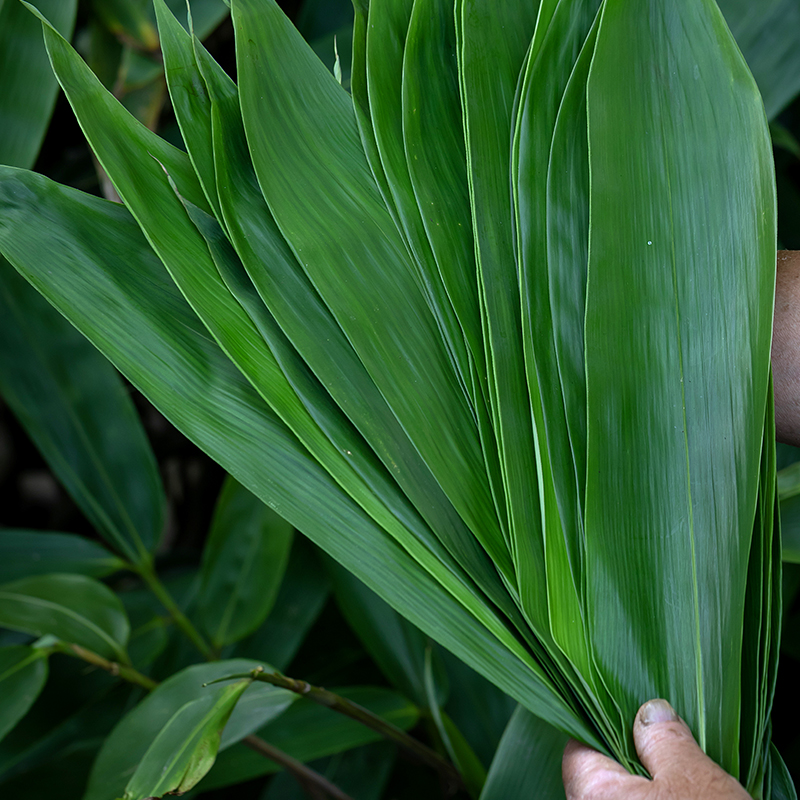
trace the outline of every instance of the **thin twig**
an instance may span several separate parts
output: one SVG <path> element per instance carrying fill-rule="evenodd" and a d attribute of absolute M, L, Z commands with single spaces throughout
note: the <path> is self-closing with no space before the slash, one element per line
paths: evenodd
<path fill-rule="evenodd" d="M 287 754 L 254 735 L 243 738 L 242 742 L 256 752 L 272 760 L 283 767 L 294 776 L 304 790 L 315 800 L 325 800 L 329 797 L 335 800 L 354 800 L 323 776 Z"/>
<path fill-rule="evenodd" d="M 321 775 L 291 756 L 256 736 L 250 735 L 241 741 L 255 751 L 285 768 L 288 772 L 294 776 L 304 790 L 315 800 L 326 800 L 330 797 L 336 800 L 354 800 Z M 160 684 L 129 666 L 110 661 L 96 653 L 73 643 L 59 643 L 52 648 L 59 652 L 79 658 L 133 684 L 140 686 L 148 691 L 154 690 Z"/>
<path fill-rule="evenodd" d="M 213 682 L 217 682 L 237 678 L 249 678 L 292 691 L 328 708 L 351 718 L 377 732 L 441 774 L 446 781 L 460 788 L 464 787 L 463 779 L 455 767 L 433 750 L 409 735 L 401 729 L 365 708 L 321 687 L 314 686 L 304 681 L 290 678 L 277 672 L 267 673 L 261 666 L 249 672 L 233 675 Z"/>
<path fill-rule="evenodd" d="M 137 572 L 169 613 L 176 625 L 180 628 L 206 659 L 211 659 L 213 655 L 212 649 L 191 622 L 180 609 L 164 586 L 161 582 L 150 564 L 146 563 L 136 568 Z"/>
<path fill-rule="evenodd" d="M 113 675 L 151 691 L 158 686 L 157 682 L 139 672 L 130 666 L 111 661 L 74 643 L 66 644 L 55 646 L 59 652 L 75 656 L 108 672 Z"/>

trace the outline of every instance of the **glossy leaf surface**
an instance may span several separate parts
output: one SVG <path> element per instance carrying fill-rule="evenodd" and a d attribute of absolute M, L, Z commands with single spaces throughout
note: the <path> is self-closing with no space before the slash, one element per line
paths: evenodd
<path fill-rule="evenodd" d="M 95 578 L 104 577 L 124 567 L 124 563 L 98 543 L 74 534 L 10 529 L 2 529 L 0 533 L 0 584 L 29 576 L 46 574 L 61 571 L 80 574 Z"/>
<path fill-rule="evenodd" d="M 129 624 L 123 608 L 117 596 L 103 584 L 86 576 L 54 573 L 46 575 L 23 578 L 0 586 L 0 626 L 39 636 L 49 634 L 69 643 L 74 643 L 104 656 L 124 663 L 128 661 L 125 648 L 129 634 Z"/>
<path fill-rule="evenodd" d="M 565 800 L 564 788 L 561 778 L 561 757 L 568 738 L 519 706 L 508 723 L 491 766 L 480 800 L 504 800 L 508 798 L 538 797 L 542 800 Z"/>
<path fill-rule="evenodd" d="M 208 771 L 212 766 L 219 748 L 222 732 L 238 700 L 249 685 L 249 681 L 243 680 L 225 687 L 220 691 L 209 691 L 206 696 L 190 702 L 180 708 L 162 729 L 150 746 L 139 764 L 125 791 L 124 800 L 146 800 L 150 798 L 159 798 L 167 794 L 181 794 L 191 789 Z"/>
<path fill-rule="evenodd" d="M 205 702 L 214 704 L 225 688 L 221 686 L 204 688 L 203 684 L 234 673 L 247 671 L 259 666 L 257 661 L 237 659 L 192 666 L 170 677 L 121 719 L 106 740 L 94 764 L 84 800 L 113 800 L 123 794 L 159 733 L 185 706 L 201 699 L 204 695 L 213 698 Z M 227 724 L 238 729 L 243 737 L 291 704 L 296 696 L 288 691 L 262 684 L 253 688 L 257 697 L 263 699 L 261 719 L 253 716 L 245 695 Z M 286 698 L 285 705 L 271 703 L 274 696 Z M 236 716 L 240 715 L 251 722 L 243 728 Z M 200 717 L 209 709 L 203 709 Z"/>
<path fill-rule="evenodd" d="M 0 647 L 0 741 L 27 712 L 41 691 L 47 678 L 48 664 L 45 651 L 25 646 Z"/>
<path fill-rule="evenodd" d="M 580 730 L 588 740 L 597 741 L 572 709 L 546 689 L 547 681 L 521 646 L 481 612 L 481 619 L 492 626 L 492 634 L 446 592 L 346 497 L 267 408 L 208 337 L 163 270 L 126 210 L 15 170 L 7 170 L 0 182 L 0 247 L 41 291 L 47 292 L 53 301 L 185 434 L 196 441 L 240 481 L 315 541 L 403 614 L 513 696 Z M 45 201 L 53 215 L 51 226 L 25 239 L 26 221 Z M 42 282 L 40 252 L 49 253 L 51 274 Z M 144 366 L 154 352 L 165 368 L 155 373 Z M 79 263 L 69 257 L 67 243 L 85 253 Z M 282 454 L 280 463 L 263 457 L 264 447 Z M 119 313 L 97 313 L 107 308 L 125 309 L 124 320 Z M 58 270 L 53 270 L 53 254 L 62 254 Z"/>
<path fill-rule="evenodd" d="M 230 644 L 252 633 L 267 617 L 277 597 L 292 543 L 293 527 L 237 482 L 229 478 L 224 485 L 217 504 L 208 540 L 204 549 L 200 589 L 199 618 L 216 646 Z"/>
<path fill-rule="evenodd" d="M 163 524 L 165 501 L 156 463 L 131 398 L 113 367 L 84 337 L 6 264 L 0 289 L 0 391 L 67 491 L 109 544 L 131 562 L 141 562 L 157 544 Z"/>
<path fill-rule="evenodd" d="M 646 697 L 667 695 L 708 752 L 736 776 L 738 769 L 739 683 L 742 634 L 741 619 L 762 444 L 775 267 L 774 189 L 768 133 L 751 77 L 713 2 L 670 4 L 640 27 L 627 0 L 605 4 L 588 85 L 591 221 L 586 318 L 588 435 L 586 507 L 587 601 L 590 633 L 599 669 L 629 720 Z M 658 64 L 669 64 L 675 85 L 699 87 L 677 102 Z M 731 86 L 722 105 L 709 103 L 720 80 Z M 704 231 L 724 226 L 725 236 L 711 243 Z M 639 458 L 629 462 L 622 455 L 634 441 Z M 725 586 L 718 585 L 719 563 L 727 563 Z M 729 149 L 744 154 L 733 163 L 723 155 Z M 625 144 L 631 135 L 639 142 L 634 152 Z M 618 587 L 614 602 L 608 603 L 610 585 Z M 716 355 L 712 369 L 707 356 L 713 346 Z"/>

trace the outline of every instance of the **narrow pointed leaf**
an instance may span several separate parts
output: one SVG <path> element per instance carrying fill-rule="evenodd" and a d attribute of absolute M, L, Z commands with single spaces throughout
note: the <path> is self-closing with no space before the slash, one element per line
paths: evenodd
<path fill-rule="evenodd" d="M 641 703 L 652 696 L 666 696 L 687 721 L 707 753 L 737 776 L 743 599 L 757 494 L 767 386 L 775 263 L 774 182 L 766 120 L 753 82 L 714 2 L 652 3 L 656 12 L 643 23 L 628 0 L 606 1 L 588 85 L 588 106 L 592 218 L 586 321 L 588 420 L 588 457 L 586 510 L 587 604 L 598 669 L 629 720 Z M 719 583 L 719 564 L 726 564 L 724 594 Z M 632 462 L 624 456 L 632 446 L 639 456 Z M 632 151 L 626 143 L 633 135 L 639 145 Z"/>
<path fill-rule="evenodd" d="M 127 210 L 56 185 L 43 178 L 16 170 L 0 170 L 0 249 L 43 292 L 140 388 L 173 423 L 223 465 L 231 474 L 343 564 L 407 618 L 521 702 L 536 709 L 556 724 L 568 725 L 598 747 L 603 747 L 569 704 L 551 694 L 549 680 L 521 645 L 478 607 L 464 609 L 347 498 L 268 409 L 209 338 L 148 247 Z M 31 208 L 47 208 L 51 223 L 45 231 L 27 228 Z M 143 365 L 156 355 L 164 371 L 152 371 Z M 263 458 L 265 450 L 282 453 L 280 460 Z M 479 612 L 491 630 L 478 623 L 472 612 Z M 83 254 L 78 263 L 67 255 L 76 250 Z"/>
<path fill-rule="evenodd" d="M 3 260 L 0 290 L 0 391 L 64 487 L 107 542 L 134 564 L 148 558 L 161 536 L 166 503 L 157 466 L 135 407 L 117 372 L 95 348 Z"/>
<path fill-rule="evenodd" d="M 0 5 L 0 86 L 4 87 L 0 95 L 0 164 L 30 168 L 34 163 L 46 131 L 55 102 L 58 85 L 52 73 L 42 39 L 40 25 L 20 3 L 7 0 Z M 75 22 L 77 0 L 40 0 L 39 6 L 63 35 L 70 38 Z"/>
<path fill-rule="evenodd" d="M 256 173 L 267 201 L 279 227 L 405 429 L 462 517 L 493 554 L 498 550 L 497 524 L 491 500 L 487 495 L 482 458 L 468 409 L 404 248 L 367 167 L 347 95 L 310 52 L 280 10 L 269 0 L 246 0 L 233 5 L 234 26 L 240 31 L 237 54 L 243 117 Z M 294 82 L 270 81 L 269 75 L 294 75 Z M 316 187 L 312 197 L 297 192 L 299 185 Z M 311 166 L 324 161 L 329 168 L 321 174 Z M 381 269 L 365 270 L 369 264 L 381 264 Z"/>
<path fill-rule="evenodd" d="M 220 495 L 203 555 L 198 619 L 209 634 L 212 644 L 218 647 L 241 639 L 257 629 L 269 613 L 275 601 L 287 563 L 293 535 L 293 527 L 232 478 L 227 478 Z"/>
<path fill-rule="evenodd" d="M 38 696 L 44 686 L 48 672 L 48 664 L 45 651 L 25 646 L 0 647 L 0 741 L 27 712 Z"/>
<path fill-rule="evenodd" d="M 166 724 L 148 749 L 125 790 L 124 800 L 148 800 L 162 797 L 166 794 L 183 794 L 199 782 L 213 765 L 220 743 L 222 732 L 238 700 L 250 684 L 250 680 L 243 680 L 216 691 L 209 691 L 206 696 L 190 702 L 180 708 Z"/>
<path fill-rule="evenodd" d="M 101 578 L 125 567 L 125 563 L 96 542 L 74 534 L 8 529 L 2 529 L 0 533 L 0 585 L 20 578 L 60 571 L 85 575 L 94 578 Z"/>
<path fill-rule="evenodd" d="M 84 800 L 107 800 L 121 796 L 159 733 L 182 708 L 206 695 L 215 699 L 224 688 L 203 687 L 204 683 L 238 672 L 244 672 L 259 666 L 257 661 L 237 659 L 193 666 L 171 676 L 123 717 L 106 739 L 93 767 Z M 256 696 L 265 700 L 262 721 L 255 720 L 255 728 L 274 716 L 275 708 L 271 701 L 273 695 L 287 698 L 288 704 L 278 710 L 282 711 L 293 701 L 291 692 L 266 685 L 263 690 L 254 685 L 242 699 L 242 711 L 235 710 L 229 724 L 241 728 L 237 715 L 250 716 L 251 709 L 244 705 L 249 694 L 255 690 Z M 252 734 L 253 726 L 248 726 L 242 735 Z"/>

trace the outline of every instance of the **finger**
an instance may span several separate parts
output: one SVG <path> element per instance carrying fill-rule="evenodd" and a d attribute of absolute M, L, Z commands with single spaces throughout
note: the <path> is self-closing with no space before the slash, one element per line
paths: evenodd
<path fill-rule="evenodd" d="M 694 766 L 707 763 L 713 763 L 700 749 L 687 725 L 682 721 L 669 703 L 665 700 L 657 699 L 644 704 L 639 710 L 635 719 L 633 732 L 636 749 L 642 763 L 654 779 L 675 772 L 688 772 Z"/>
<path fill-rule="evenodd" d="M 565 749 L 562 762 L 562 774 L 567 800 L 582 800 L 587 797 L 596 800 L 603 800 L 617 797 L 621 783 L 633 777 L 618 763 L 595 750 L 574 740 L 570 740 Z"/>

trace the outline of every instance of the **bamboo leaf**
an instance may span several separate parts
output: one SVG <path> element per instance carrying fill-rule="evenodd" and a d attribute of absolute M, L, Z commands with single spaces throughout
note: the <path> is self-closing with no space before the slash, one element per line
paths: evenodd
<path fill-rule="evenodd" d="M 258 628 L 270 612 L 277 596 L 286 567 L 293 536 L 293 528 L 250 492 L 229 477 L 225 482 L 216 507 L 208 539 L 203 552 L 198 620 L 209 633 L 212 644 L 218 647 L 240 640 Z"/>
<path fill-rule="evenodd" d="M 604 747 L 570 705 L 551 693 L 550 680 L 506 629 L 482 614 L 483 624 L 458 603 L 339 489 L 260 399 L 209 338 L 156 259 L 126 209 L 62 187 L 30 173 L 0 169 L 0 249 L 47 296 L 136 384 L 177 427 L 202 447 L 238 480 L 326 550 L 407 618 L 526 706 L 531 706 L 558 725 L 567 727 L 595 746 Z M 46 209 L 50 223 L 44 230 L 26 225 L 33 215 Z M 154 357 L 162 367 L 156 371 L 146 367 Z M 69 256 L 74 251 L 82 254 L 78 262 Z M 264 459 L 267 450 L 276 457 Z"/>
<path fill-rule="evenodd" d="M 515 264 L 510 193 L 507 180 L 511 168 L 508 143 L 511 138 L 512 101 L 517 80 L 536 22 L 538 3 L 508 3 L 499 8 L 482 0 L 466 0 L 457 7 L 458 62 L 466 145 L 466 155 L 487 368 L 489 402 L 501 464 L 506 501 L 509 536 L 508 548 L 514 559 L 514 584 L 525 596 L 521 604 L 539 639 L 547 638 L 546 585 L 540 510 L 526 498 L 538 497 L 536 453 L 520 332 L 520 303 Z"/>
<path fill-rule="evenodd" d="M 220 199 L 227 229 L 248 274 L 265 305 L 322 384 L 363 435 L 411 501 L 448 548 L 472 567 L 499 606 L 507 602 L 496 576 L 472 540 L 468 530 L 428 470 L 347 339 L 303 271 L 281 235 L 261 195 L 246 146 L 237 97 L 229 82 L 213 80 L 212 62 L 205 71 L 215 104 L 212 112 Z M 246 302 L 253 319 L 261 319 L 260 331 L 280 358 L 284 370 L 294 377 L 293 386 L 305 387 L 300 398 L 344 454 L 361 459 L 361 475 L 369 468 L 373 490 L 378 490 L 390 510 L 434 550 L 440 549 L 405 501 L 366 460 L 356 434 L 342 424 L 340 412 L 308 381 L 293 363 L 296 359 L 259 306 L 246 281 L 236 277 L 237 270 L 227 270 L 229 283 L 235 277 L 240 301 Z"/>
<path fill-rule="evenodd" d="M 0 98 L 0 164 L 30 168 L 33 164 L 44 137 L 55 102 L 58 85 L 54 78 L 41 37 L 40 25 L 19 3 L 8 0 L 0 5 L 0 84 L 3 88 Z M 67 37 L 71 36 L 75 21 L 77 0 L 40 0 L 39 5 L 58 31 Z"/>
<path fill-rule="evenodd" d="M 141 563 L 157 545 L 163 526 L 166 501 L 156 463 L 134 405 L 118 374 L 102 355 L 4 261 L 0 289 L 0 392 L 66 489 L 106 541 L 133 563 Z"/>
<path fill-rule="evenodd" d="M 522 708 L 518 706 L 507 726 L 490 768 L 480 800 L 504 800 L 508 798 L 536 797 L 542 800 L 564 800 L 565 795 L 561 777 L 561 757 L 568 738 Z"/>
<path fill-rule="evenodd" d="M 254 165 L 263 193 L 280 229 L 376 383 L 453 504 L 478 538 L 502 564 L 499 533 L 492 502 L 487 494 L 483 460 L 468 409 L 431 314 L 415 278 L 402 241 L 387 212 L 365 162 L 347 95 L 308 49 L 275 4 L 267 0 L 247 0 L 233 5 L 234 27 L 239 33 L 237 58 L 243 118 Z M 269 75 L 294 74 L 295 82 L 271 82 Z M 299 185 L 316 187 L 313 196 L 296 191 Z M 328 167 L 323 174 L 312 169 L 312 164 L 325 162 Z M 382 264 L 381 269 L 364 270 L 370 264 Z"/>
<path fill-rule="evenodd" d="M 588 85 L 588 105 L 592 219 L 586 318 L 588 437 L 586 512 L 587 601 L 590 634 L 601 674 L 629 720 L 650 696 L 667 696 L 693 730 L 703 748 L 736 777 L 739 771 L 738 746 L 742 613 L 757 489 L 767 384 L 775 253 L 774 189 L 768 132 L 751 77 L 714 3 L 653 3 L 654 12 L 643 25 L 627 0 L 606 1 Z M 718 585 L 720 563 L 726 564 L 724 597 Z M 638 455 L 634 463 L 623 456 L 633 445 Z M 740 156 L 732 163 L 721 154 L 732 150 Z M 694 87 L 678 97 L 670 87 Z M 721 95 L 716 89 L 723 81 L 730 90 Z M 638 144 L 633 150 L 625 144 L 632 136 Z"/>

